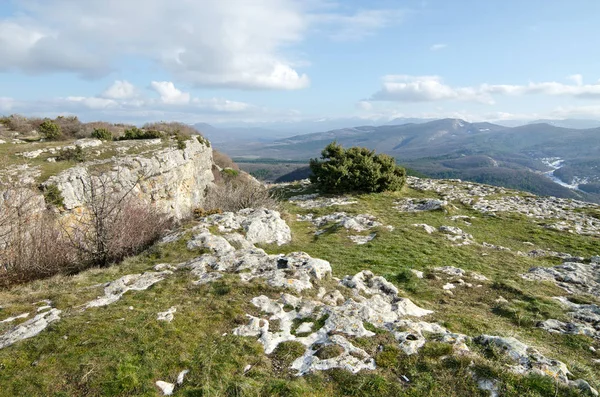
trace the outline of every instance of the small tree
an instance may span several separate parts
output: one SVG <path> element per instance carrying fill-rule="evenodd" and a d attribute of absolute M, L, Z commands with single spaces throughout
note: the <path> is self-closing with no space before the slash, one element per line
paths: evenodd
<path fill-rule="evenodd" d="M 39 131 L 46 139 L 51 140 L 55 140 L 59 138 L 61 136 L 61 132 L 60 128 L 57 124 L 50 120 L 45 120 L 39 127 Z"/>
<path fill-rule="evenodd" d="M 339 144 L 332 142 L 322 151 L 321 159 L 310 159 L 310 166 L 311 172 L 310 179 L 321 191 L 331 193 L 358 192 L 364 192 L 368 193 L 401 190 L 406 180 L 406 171 L 397 165 L 393 157 L 383 154 L 375 154 L 375 151 L 360 147 L 345 149 Z"/>
<path fill-rule="evenodd" d="M 95 128 L 91 135 L 91 137 L 105 141 L 111 141 L 113 138 L 112 132 L 105 128 Z"/>

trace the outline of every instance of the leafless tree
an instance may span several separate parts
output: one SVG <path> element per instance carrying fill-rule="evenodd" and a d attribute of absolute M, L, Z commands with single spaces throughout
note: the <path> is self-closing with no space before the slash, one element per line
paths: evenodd
<path fill-rule="evenodd" d="M 96 266 L 107 266 L 111 263 L 119 260 L 128 255 L 134 254 L 145 248 L 159 237 L 163 231 L 170 227 L 171 219 L 150 205 L 135 197 L 132 193 L 144 177 L 140 177 L 124 187 L 118 173 L 106 173 L 88 174 L 80 178 L 83 188 L 84 207 L 82 212 L 75 220 L 71 219 L 63 224 L 63 229 L 70 242 L 78 251 L 82 260 Z"/>

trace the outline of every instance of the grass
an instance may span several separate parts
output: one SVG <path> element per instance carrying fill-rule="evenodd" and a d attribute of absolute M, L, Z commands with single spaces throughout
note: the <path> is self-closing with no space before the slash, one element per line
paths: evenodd
<path fill-rule="evenodd" d="M 564 389 L 548 377 L 515 375 L 505 368 L 505 357 L 471 345 L 477 356 L 454 356 L 446 343 L 430 342 L 415 356 L 407 356 L 399 349 L 392 335 L 365 324 L 366 328 L 377 333 L 374 337 L 349 339 L 374 357 L 379 369 L 356 374 L 336 369 L 296 378 L 288 365 L 306 349 L 295 342 L 286 342 L 268 357 L 256 339 L 233 336 L 232 329 L 247 322 L 246 314 L 259 314 L 249 300 L 262 294 L 276 299 L 282 292 L 256 280 L 246 284 L 231 274 L 214 283 L 195 287 L 188 271 L 179 271 L 145 291 L 131 291 L 111 306 L 80 311 L 81 305 L 102 294 L 102 284 L 128 274 L 151 270 L 158 263 L 178 264 L 201 254 L 185 249 L 190 232 L 179 241 L 152 248 L 111 268 L 89 270 L 73 276 L 59 276 L 0 291 L 0 319 L 35 310 L 34 303 L 46 298 L 63 311 L 62 319 L 34 338 L 0 350 L 0 394 L 8 396 L 157 396 L 156 380 L 174 382 L 180 370 L 190 369 L 183 386 L 175 391 L 176 396 L 449 396 L 482 395 L 472 375 L 501 380 L 501 396 L 580 395 L 572 389 Z M 534 266 L 552 266 L 558 263 L 554 258 L 526 258 L 516 253 L 534 248 L 523 244 L 526 240 L 541 248 L 589 257 L 598 253 L 598 238 L 551 231 L 524 217 L 511 215 L 487 217 L 459 205 L 448 214 L 442 211 L 408 214 L 393 210 L 393 202 L 404 197 L 437 197 L 433 194 L 406 189 L 401 192 L 358 196 L 359 204 L 307 211 L 292 204 L 284 204 L 284 215 L 293 232 L 293 240 L 287 247 L 264 246 L 269 253 L 300 251 L 330 261 L 336 278 L 368 269 L 387 278 L 400 288 L 400 294 L 435 312 L 427 321 L 436 321 L 453 331 L 475 336 L 484 333 L 496 335 L 513 336 L 537 348 L 547 356 L 565 361 L 575 376 L 586 379 L 597 389 L 600 384 L 600 367 L 591 360 L 600 357 L 588 348 L 600 344 L 589 337 L 552 334 L 535 327 L 536 322 L 547 318 L 568 319 L 566 312 L 552 297 L 565 294 L 553 284 L 525 281 L 518 276 Z M 394 225 L 393 232 L 380 227 L 374 240 L 360 247 L 352 243 L 345 229 L 334 228 L 318 237 L 312 224 L 295 220 L 298 213 L 322 215 L 336 211 L 373 214 L 385 225 Z M 458 226 L 474 236 L 475 240 L 512 248 L 511 252 L 492 251 L 475 245 L 456 248 L 440 234 L 429 234 L 411 225 L 415 223 Z M 481 282 L 464 277 L 473 287 L 457 287 L 450 296 L 440 288 L 449 280 L 431 270 L 435 267 L 451 265 L 486 275 L 491 281 Z M 155 315 L 173 306 L 177 308 L 173 322 L 158 322 Z M 449 215 L 470 215 L 472 226 L 450 220 Z M 319 354 L 328 358 L 340 353 L 333 347 L 322 346 Z M 571 297 L 580 303 L 598 303 L 597 298 L 588 295 Z M 319 329 L 328 317 L 306 319 Z M 428 277 L 419 280 L 409 269 L 423 270 Z M 9 327 L 0 323 L 0 333 Z M 496 303 L 501 296 L 509 302 Z"/>

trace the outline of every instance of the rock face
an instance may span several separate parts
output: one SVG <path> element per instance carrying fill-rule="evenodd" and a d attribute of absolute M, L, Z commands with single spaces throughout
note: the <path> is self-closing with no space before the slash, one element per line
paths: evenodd
<path fill-rule="evenodd" d="M 196 139 L 186 140 L 186 147 L 183 151 L 173 147 L 150 151 L 143 155 L 117 156 L 110 160 L 91 164 L 85 164 L 68 169 L 50 178 L 45 182 L 43 186 L 56 185 L 62 193 L 65 209 L 73 210 L 83 206 L 85 200 L 84 195 L 84 182 L 87 176 L 87 167 L 104 164 L 110 165 L 111 169 L 105 172 L 107 179 L 114 182 L 114 190 L 127 190 L 139 181 L 133 192 L 137 197 L 167 212 L 175 218 L 180 219 L 188 216 L 194 208 L 202 205 L 205 195 L 205 190 L 213 180 L 212 168 L 212 151 L 210 147 L 200 143 Z"/>

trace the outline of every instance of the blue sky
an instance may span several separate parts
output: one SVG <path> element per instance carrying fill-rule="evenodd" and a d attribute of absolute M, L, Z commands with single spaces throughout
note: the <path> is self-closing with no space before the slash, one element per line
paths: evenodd
<path fill-rule="evenodd" d="M 600 118 L 600 51 L 596 48 L 600 32 L 600 2 L 593 0 L 487 0 L 410 0 L 406 1 L 314 0 L 85 0 L 3 0 L 0 5 L 0 112 L 38 115 L 75 114 L 86 120 L 99 119 L 122 121 L 180 120 L 186 122 L 260 122 L 351 117 L 380 120 L 398 117 L 459 117 L 469 120 L 560 118 Z"/>

